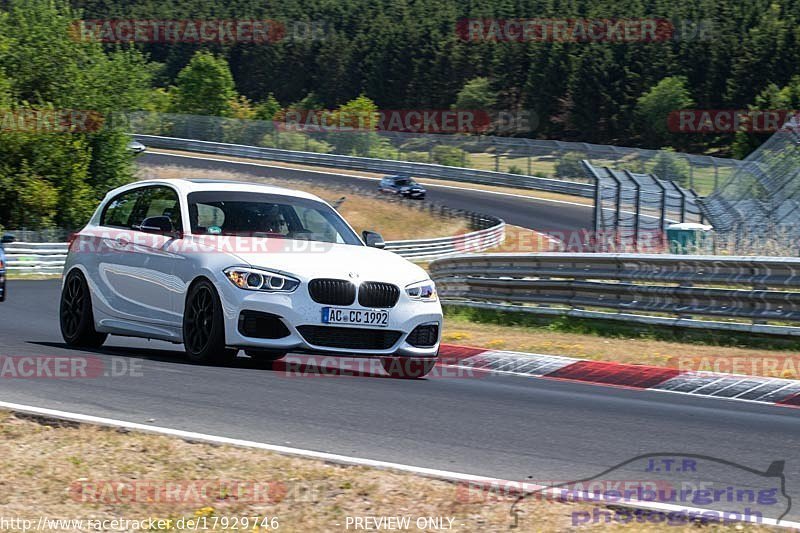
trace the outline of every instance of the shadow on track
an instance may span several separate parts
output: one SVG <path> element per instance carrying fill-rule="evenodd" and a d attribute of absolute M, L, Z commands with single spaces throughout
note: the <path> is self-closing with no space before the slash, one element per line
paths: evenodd
<path fill-rule="evenodd" d="M 329 364 L 339 360 L 353 360 L 349 358 L 321 355 L 320 364 L 316 364 L 314 356 L 300 355 L 288 355 L 289 360 L 263 361 L 246 356 L 240 354 L 236 359 L 228 362 L 207 364 L 190 361 L 186 358 L 183 351 L 153 348 L 105 346 L 97 349 L 87 348 L 81 348 L 76 354 L 86 353 L 90 354 L 132 358 L 172 364 L 223 368 L 265 370 L 283 374 L 288 377 L 355 377 L 390 378 L 385 373 L 368 370 L 354 369 L 349 365 L 342 365 L 336 366 Z M 66 350 L 75 353 L 75 349 L 62 342 L 25 341 L 29 344 Z M 379 359 L 373 359 L 377 363 Z"/>

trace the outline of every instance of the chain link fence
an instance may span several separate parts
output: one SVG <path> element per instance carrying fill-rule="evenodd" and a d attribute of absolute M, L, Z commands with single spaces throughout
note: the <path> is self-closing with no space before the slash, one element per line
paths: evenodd
<path fill-rule="evenodd" d="M 716 230 L 716 253 L 800 256 L 800 118 L 795 116 L 768 140 L 744 160 L 730 177 L 708 197 L 701 199 L 700 205 Z"/>
<path fill-rule="evenodd" d="M 676 181 L 664 180 L 653 174 L 634 173 L 629 171 L 596 166 L 584 159 L 583 164 L 587 176 L 595 181 L 595 207 L 592 237 L 594 242 L 587 248 L 599 252 L 634 253 L 639 252 L 652 253 L 666 250 L 665 232 L 672 223 L 704 223 L 704 218 L 699 207 L 696 193 L 679 185 Z"/>

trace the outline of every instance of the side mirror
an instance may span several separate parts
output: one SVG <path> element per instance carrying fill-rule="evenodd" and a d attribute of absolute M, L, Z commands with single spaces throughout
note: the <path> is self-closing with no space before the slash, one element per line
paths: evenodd
<path fill-rule="evenodd" d="M 16 240 L 15 236 L 7 234 L 3 235 L 1 241 L 0 239 L 0 243 L 5 244 L 10 244 L 16 241 Z"/>
<path fill-rule="evenodd" d="M 155 216 L 151 217 L 145 218 L 139 227 L 134 229 L 147 233 L 160 234 L 172 234 L 176 232 L 169 217 L 165 216 Z"/>
<path fill-rule="evenodd" d="M 386 244 L 382 237 L 379 233 L 366 230 L 362 232 L 362 236 L 365 243 L 368 247 L 372 247 L 380 249 L 384 249 Z"/>

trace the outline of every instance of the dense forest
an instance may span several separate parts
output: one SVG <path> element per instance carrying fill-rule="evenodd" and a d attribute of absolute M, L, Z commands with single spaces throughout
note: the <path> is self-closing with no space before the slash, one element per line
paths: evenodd
<path fill-rule="evenodd" d="M 226 57 L 239 93 L 253 102 L 263 102 L 272 94 L 283 107 L 311 96 L 316 105 L 330 109 L 364 94 L 383 109 L 445 109 L 457 103 L 459 93 L 472 80 L 487 78 L 490 92 L 486 101 L 498 109 L 535 111 L 539 125 L 527 136 L 657 148 L 666 145 L 699 153 L 713 148 L 725 153 L 734 143 L 733 135 L 675 135 L 665 130 L 664 106 L 678 105 L 704 109 L 746 109 L 751 106 L 772 109 L 800 106 L 800 71 L 800 0 L 299 0 L 189 0 L 183 1 L 75 0 L 86 19 L 271 19 L 285 22 L 289 29 L 284 38 L 266 45 L 242 43 L 229 46 L 162 43 L 141 46 L 151 61 L 161 64 L 154 82 L 169 87 L 199 47 Z M 655 19 L 669 23 L 674 31 L 653 42 L 535 42 L 549 39 L 531 39 L 527 42 L 500 42 L 466 38 L 457 30 L 462 19 L 612 19 Z M 752 141 L 740 139 L 733 155 L 742 155 L 754 147 Z M 298 21 L 317 24 L 317 32 L 292 31 Z"/>
<path fill-rule="evenodd" d="M 341 116 L 378 110 L 467 109 L 526 111 L 537 117 L 534 128 L 513 135 L 744 156 L 766 137 L 749 134 L 675 133 L 666 126 L 671 111 L 682 109 L 800 109 L 800 0 L 279 0 L 268 2 L 261 0 L 0 0 L 0 227 L 80 227 L 107 190 L 133 179 L 133 166 L 124 124 L 114 124 L 115 112 L 136 110 L 271 120 L 290 110 L 332 109 Z M 87 23 L 124 20 L 271 21 L 282 30 L 263 42 L 188 42 L 184 40 L 86 38 Z M 474 22 L 533 20 L 564 21 L 658 21 L 657 39 L 494 38 L 493 32 L 468 33 Z M 265 146 L 350 153 L 383 158 L 388 147 L 368 136 L 353 139 L 333 136 L 320 143 L 297 133 L 259 141 Z M 409 157 L 463 167 L 467 153 L 445 146 L 434 149 L 409 147 Z M 103 117 L 91 127 L 73 125 L 80 116 Z M 55 129 L 41 127 L 46 122 L 58 125 Z"/>

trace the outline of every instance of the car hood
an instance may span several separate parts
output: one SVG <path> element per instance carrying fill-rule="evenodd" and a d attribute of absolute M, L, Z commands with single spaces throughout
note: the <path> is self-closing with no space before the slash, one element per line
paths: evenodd
<path fill-rule="evenodd" d="M 241 248 L 233 254 L 249 266 L 283 272 L 305 281 L 315 278 L 358 279 L 362 281 L 383 281 L 402 285 L 424 280 L 429 277 L 426 271 L 395 253 L 370 247 L 283 239 L 246 239 L 253 245 L 245 250 Z"/>

